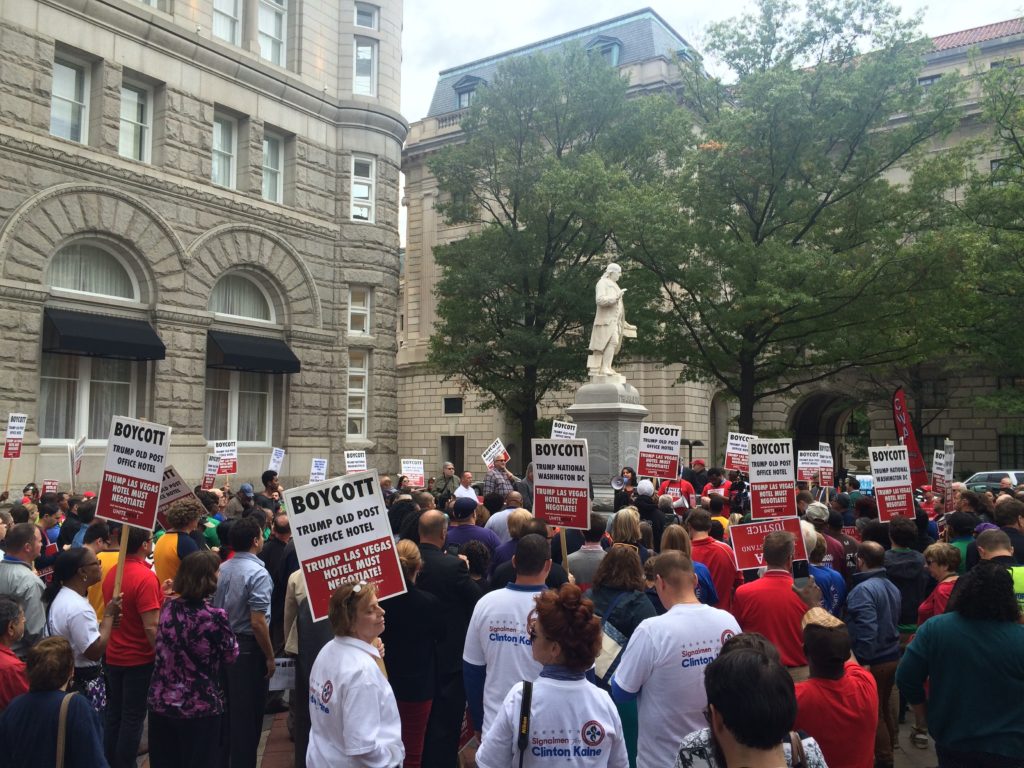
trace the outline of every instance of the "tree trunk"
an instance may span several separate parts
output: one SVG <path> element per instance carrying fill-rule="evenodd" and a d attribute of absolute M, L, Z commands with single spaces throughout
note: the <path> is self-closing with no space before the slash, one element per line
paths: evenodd
<path fill-rule="evenodd" d="M 524 382 L 523 389 L 524 393 L 529 393 L 529 405 L 525 404 L 521 412 L 517 414 L 520 426 L 520 475 L 525 476 L 526 467 L 532 461 L 532 440 L 535 436 L 536 424 L 538 416 L 537 403 L 538 399 L 536 393 L 537 369 L 532 366 L 527 366 L 524 371 Z"/>
<path fill-rule="evenodd" d="M 757 399 L 755 389 L 755 367 L 754 360 L 740 359 L 740 387 L 738 429 L 741 433 L 754 434 L 754 409 Z"/>

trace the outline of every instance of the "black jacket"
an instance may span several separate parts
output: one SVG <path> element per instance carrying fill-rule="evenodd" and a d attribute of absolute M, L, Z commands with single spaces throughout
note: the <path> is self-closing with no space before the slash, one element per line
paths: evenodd
<path fill-rule="evenodd" d="M 410 584 L 407 593 L 390 598 L 386 604 L 386 627 L 381 637 L 386 649 L 384 660 L 389 680 L 397 700 L 407 702 L 421 702 L 434 698 L 436 685 L 438 648 L 446 634 L 440 601 L 437 597 Z"/>
<path fill-rule="evenodd" d="M 496 567 L 490 580 L 490 591 L 503 588 L 508 584 L 514 582 L 516 578 L 516 573 L 512 561 L 508 561 Z M 550 589 L 558 590 L 562 585 L 568 582 L 568 576 L 562 565 L 553 562 L 546 581 L 546 586 Z"/>
<path fill-rule="evenodd" d="M 465 638 L 474 608 L 482 593 L 480 588 L 471 578 L 466 563 L 456 556 L 448 555 L 434 545 L 421 543 L 419 547 L 424 567 L 417 578 L 416 587 L 437 597 L 440 602 L 442 623 L 446 630 L 445 638 L 438 645 L 438 671 L 441 677 L 461 672 Z"/>

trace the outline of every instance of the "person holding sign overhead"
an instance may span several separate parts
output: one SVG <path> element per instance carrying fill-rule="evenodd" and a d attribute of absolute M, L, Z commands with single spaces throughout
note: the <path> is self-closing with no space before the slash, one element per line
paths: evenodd
<path fill-rule="evenodd" d="M 385 629 L 385 610 L 379 605 L 375 587 L 365 582 L 342 584 L 331 594 L 328 617 L 335 636 L 319 653 L 310 673 L 310 703 L 311 729 L 306 757 L 307 768 L 363 768 L 372 766 L 393 767 L 403 764 L 405 752 L 401 736 L 401 722 L 395 696 L 382 669 L 383 662 L 375 642 Z"/>

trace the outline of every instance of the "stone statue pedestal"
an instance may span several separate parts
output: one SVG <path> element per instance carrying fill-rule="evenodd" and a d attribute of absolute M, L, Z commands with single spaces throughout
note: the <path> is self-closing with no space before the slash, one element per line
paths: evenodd
<path fill-rule="evenodd" d="M 613 508 L 614 491 L 610 484 L 612 478 L 618 476 L 623 466 L 637 467 L 641 423 L 650 413 L 641 403 L 638 391 L 627 383 L 624 376 L 618 374 L 610 376 L 594 376 L 577 390 L 574 404 L 567 408 L 567 413 L 577 425 L 577 437 L 588 439 L 590 473 L 594 495 L 593 510 L 611 512 Z"/>

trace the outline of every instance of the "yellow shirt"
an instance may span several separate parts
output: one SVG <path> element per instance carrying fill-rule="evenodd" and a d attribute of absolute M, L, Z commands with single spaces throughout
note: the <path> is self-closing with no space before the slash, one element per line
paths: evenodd
<path fill-rule="evenodd" d="M 115 550 L 113 551 L 104 551 L 97 554 L 97 557 L 101 565 L 102 572 L 100 581 L 89 588 L 88 595 L 88 599 L 94 610 L 99 621 L 102 621 L 105 609 L 105 603 L 103 599 L 102 588 L 103 579 L 109 571 L 116 568 L 119 552 Z"/>

